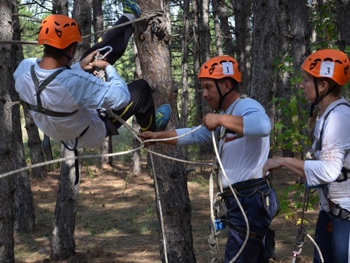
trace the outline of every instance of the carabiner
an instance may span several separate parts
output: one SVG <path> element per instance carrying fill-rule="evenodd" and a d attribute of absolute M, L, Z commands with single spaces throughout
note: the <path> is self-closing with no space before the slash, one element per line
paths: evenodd
<path fill-rule="evenodd" d="M 96 60 L 101 60 L 105 59 L 107 55 L 111 53 L 113 49 L 111 46 L 107 46 L 103 47 L 96 50 L 100 51 L 96 54 L 95 59 Z M 100 55 L 99 52 L 107 49 L 108 49 L 108 51 L 104 54 L 102 56 L 98 56 Z"/>

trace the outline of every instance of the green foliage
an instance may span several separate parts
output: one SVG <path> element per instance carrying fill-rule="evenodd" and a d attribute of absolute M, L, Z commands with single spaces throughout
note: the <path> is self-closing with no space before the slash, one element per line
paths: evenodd
<path fill-rule="evenodd" d="M 310 191 L 308 196 L 309 198 L 309 202 L 304 204 L 304 194 L 305 188 L 304 184 L 295 183 L 297 184 L 290 185 L 286 188 L 277 189 L 277 194 L 279 199 L 280 209 L 280 214 L 284 214 L 285 218 L 290 220 L 294 219 L 295 211 L 302 211 L 305 205 L 306 210 L 314 210 L 318 203 L 318 198 L 314 191 Z"/>
<path fill-rule="evenodd" d="M 272 132 L 272 137 L 275 141 L 275 143 L 271 144 L 271 149 L 276 151 L 281 150 L 289 150 L 295 153 L 301 152 L 306 146 L 311 144 L 307 135 L 305 131 L 308 115 L 308 110 L 300 110 L 298 107 L 298 102 L 303 101 L 306 103 L 303 97 L 302 91 L 299 88 L 294 96 L 288 100 L 284 98 L 275 98 L 270 102 L 276 106 L 276 111 L 281 113 L 284 117 L 279 121 L 275 122 L 274 128 Z M 297 80 L 293 79 L 294 86 Z"/>
<path fill-rule="evenodd" d="M 327 1 L 327 3 L 320 6 L 318 10 L 316 9 L 310 14 L 311 18 L 311 26 L 316 32 L 317 38 L 315 42 L 311 44 L 311 50 L 315 50 L 334 47 L 336 42 L 338 38 L 338 33 L 336 28 L 335 17 L 335 7 L 336 9 L 335 1 Z"/>

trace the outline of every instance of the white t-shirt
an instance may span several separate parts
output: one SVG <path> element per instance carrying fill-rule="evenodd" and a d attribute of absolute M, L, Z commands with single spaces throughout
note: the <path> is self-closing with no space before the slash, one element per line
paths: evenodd
<path fill-rule="evenodd" d="M 243 116 L 244 132 L 244 136 L 227 142 L 223 146 L 223 140 L 219 141 L 218 149 L 220 150 L 220 157 L 227 176 L 229 180 L 229 182 L 221 175 L 223 188 L 227 187 L 231 184 L 251 179 L 261 178 L 263 174 L 263 167 L 267 160 L 269 151 L 269 137 L 271 129 L 271 125 L 269 117 L 267 116 L 263 107 L 259 102 L 250 98 L 246 98 L 235 101 L 226 111 L 225 114 L 229 114 L 237 116 Z M 204 144 L 212 141 L 211 132 L 202 126 L 200 129 L 178 140 L 178 145 Z M 181 135 L 189 132 L 192 128 L 176 129 L 177 134 Z M 217 135 L 220 129 L 216 129 L 215 134 Z M 233 136 L 232 134 L 227 134 L 228 137 Z"/>
<path fill-rule="evenodd" d="M 105 71 L 107 76 L 106 82 L 82 70 L 79 63 L 75 63 L 70 69 L 62 68 L 64 70 L 52 81 L 51 81 L 41 93 L 42 108 L 57 112 L 73 112 L 77 110 L 75 114 L 65 117 L 53 117 L 34 111 L 30 111 L 34 121 L 38 128 L 51 138 L 64 141 L 72 148 L 75 144 L 75 139 L 79 137 L 77 148 L 92 148 L 99 147 L 103 142 L 105 138 L 106 132 L 105 124 L 99 117 L 96 111 L 97 108 L 101 107 L 109 109 L 119 109 L 124 107 L 130 102 L 130 95 L 126 83 L 120 77 L 112 65 L 107 66 Z M 41 60 L 33 58 L 29 58 L 22 61 L 14 73 L 15 85 L 16 90 L 23 101 L 33 105 L 37 105 L 37 100 L 35 87 L 30 72 L 30 67 L 34 64 L 35 72 L 39 81 L 39 84 L 59 69 L 49 70 L 41 69 L 38 64 Z M 82 137 L 78 136 L 88 127 L 89 127 Z"/>

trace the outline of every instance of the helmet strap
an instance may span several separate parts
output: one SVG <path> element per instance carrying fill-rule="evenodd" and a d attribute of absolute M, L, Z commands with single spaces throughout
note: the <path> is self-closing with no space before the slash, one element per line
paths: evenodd
<path fill-rule="evenodd" d="M 318 105 L 321 100 L 329 94 L 330 94 L 333 89 L 338 85 L 336 84 L 332 87 L 329 88 L 325 93 L 320 96 L 319 97 L 319 92 L 317 84 L 317 80 L 314 76 L 314 83 L 316 95 L 316 99 L 315 100 L 311 105 L 310 111 L 309 113 L 309 117 L 311 117 L 313 116 L 313 112 L 316 105 Z"/>
<path fill-rule="evenodd" d="M 219 112 L 221 110 L 223 102 L 227 95 L 233 91 L 234 89 L 234 87 L 231 88 L 228 92 L 223 95 L 222 94 L 218 84 L 218 80 L 215 79 L 215 84 L 220 98 L 219 100 L 217 112 Z"/>

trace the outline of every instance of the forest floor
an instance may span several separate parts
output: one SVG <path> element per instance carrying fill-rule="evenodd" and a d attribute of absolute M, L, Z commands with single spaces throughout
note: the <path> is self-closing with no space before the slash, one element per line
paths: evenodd
<path fill-rule="evenodd" d="M 155 194 L 153 182 L 144 159 L 142 166 L 142 174 L 138 176 L 132 175 L 131 160 L 125 160 L 112 167 L 108 166 L 100 169 L 92 165 L 83 165 L 79 189 L 75 233 L 76 255 L 60 262 L 71 263 L 114 263 L 118 262 L 129 263 L 149 262 L 160 263 L 158 221 L 155 209 Z M 52 230 L 54 212 L 58 187 L 59 169 L 50 172 L 46 179 L 30 179 L 35 206 L 36 218 L 36 228 L 33 232 L 15 235 L 15 258 L 17 263 L 34 263 L 50 262 L 50 237 Z M 208 192 L 210 168 L 201 171 L 198 166 L 196 171 L 189 173 L 188 186 L 192 208 L 192 223 L 194 247 L 197 263 L 211 262 L 211 255 L 208 243 L 210 217 Z M 300 209 L 278 214 L 270 227 L 275 230 L 276 251 L 276 260 L 269 260 L 275 263 L 283 263 L 292 261 L 297 223 L 300 218 Z M 284 171 L 274 177 L 273 184 L 279 195 L 284 196 L 289 186 L 296 184 L 296 177 Z M 300 263 L 312 262 L 313 244 L 309 239 L 305 238 L 303 248 L 296 261 Z M 306 211 L 306 217 L 307 221 L 306 230 L 312 237 L 314 228 L 317 211 Z M 227 227 L 218 237 L 220 250 L 223 256 L 227 232 Z M 293 206 L 293 198 L 290 191 L 290 201 L 289 206 Z"/>

